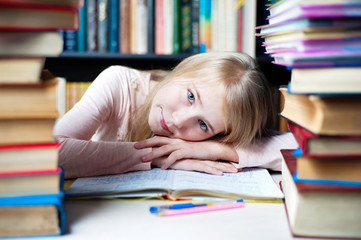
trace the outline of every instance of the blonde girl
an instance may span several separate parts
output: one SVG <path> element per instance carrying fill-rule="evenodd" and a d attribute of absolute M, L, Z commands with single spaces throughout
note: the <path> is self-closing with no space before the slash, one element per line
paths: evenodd
<path fill-rule="evenodd" d="M 155 72 L 151 73 L 119 66 L 113 66 L 105 70 L 96 78 L 82 98 L 58 123 L 54 130 L 55 137 L 62 143 L 59 154 L 59 162 L 64 168 L 66 178 L 121 173 L 129 171 L 146 170 L 156 167 L 198 171 L 219 175 L 225 172 L 236 172 L 245 167 L 264 167 L 280 170 L 280 158 L 279 149 L 295 147 L 296 144 L 291 134 L 282 134 L 270 131 L 276 113 L 273 108 L 271 92 L 268 83 L 259 71 L 255 62 L 250 56 L 240 53 L 219 52 L 197 54 L 185 59 L 167 75 L 161 76 Z"/>

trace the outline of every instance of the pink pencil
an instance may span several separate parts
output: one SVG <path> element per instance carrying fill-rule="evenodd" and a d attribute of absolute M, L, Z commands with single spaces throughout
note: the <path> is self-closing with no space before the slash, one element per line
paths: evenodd
<path fill-rule="evenodd" d="M 231 202 L 220 204 L 210 205 L 206 206 L 202 206 L 190 208 L 180 209 L 172 209 L 163 211 L 158 213 L 158 215 L 163 216 L 171 216 L 187 214 L 196 213 L 213 211 L 220 210 L 228 209 L 237 208 L 243 207 L 244 205 L 243 201 L 239 201 L 239 200 L 236 202 Z"/>

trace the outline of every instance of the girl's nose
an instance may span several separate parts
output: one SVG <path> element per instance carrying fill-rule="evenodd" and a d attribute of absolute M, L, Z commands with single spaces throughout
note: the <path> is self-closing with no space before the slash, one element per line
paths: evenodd
<path fill-rule="evenodd" d="M 178 129 L 186 127 L 187 125 L 192 119 L 193 118 L 191 113 L 190 112 L 182 111 L 176 111 L 178 112 L 174 112 L 172 115 L 174 123 L 174 124 Z"/>

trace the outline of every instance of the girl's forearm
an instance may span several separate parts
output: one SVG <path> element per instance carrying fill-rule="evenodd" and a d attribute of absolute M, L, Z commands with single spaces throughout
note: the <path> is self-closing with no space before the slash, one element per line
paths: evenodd
<path fill-rule="evenodd" d="M 126 142 L 96 142 L 67 138 L 58 139 L 63 143 L 59 149 L 59 165 L 63 167 L 65 175 L 65 178 L 70 178 L 102 175 L 115 174 L 138 170 L 146 170 L 150 169 L 150 163 L 141 163 L 141 157 L 152 150 L 148 148 L 139 150 L 134 148 L 134 143 Z"/>
<path fill-rule="evenodd" d="M 280 171 L 281 169 L 282 156 L 279 149 L 294 149 L 298 147 L 298 145 L 291 133 L 276 133 L 271 136 L 265 137 L 258 140 L 253 144 L 250 144 L 248 147 L 236 149 L 239 159 L 238 168 L 251 167 L 260 167 Z"/>

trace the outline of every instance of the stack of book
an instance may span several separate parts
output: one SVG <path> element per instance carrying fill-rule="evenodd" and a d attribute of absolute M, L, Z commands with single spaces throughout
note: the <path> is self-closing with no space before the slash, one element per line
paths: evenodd
<path fill-rule="evenodd" d="M 323 237 L 352 238 L 361 238 L 361 230 L 361 93 L 361 1 L 339 0 L 335 1 L 321 0 L 281 0 L 269 7 L 269 25 L 260 26 L 258 35 L 264 38 L 265 51 L 274 58 L 274 63 L 288 67 L 291 71 L 291 78 L 287 88 L 281 88 L 283 106 L 280 113 L 288 122 L 289 128 L 299 145 L 299 149 L 293 150 L 287 149 L 281 150 L 283 156 L 282 187 L 285 194 L 285 203 L 291 230 L 294 235 Z"/>
<path fill-rule="evenodd" d="M 52 133 L 55 122 L 58 116 L 56 95 L 57 85 L 57 79 L 48 71 L 43 69 L 46 56 L 58 56 L 62 50 L 62 38 L 57 29 L 76 29 L 78 25 L 78 9 L 81 5 L 81 0 L 60 1 L 17 0 L 0 0 L 0 237 L 58 235 L 63 232 L 65 221 L 62 203 L 63 193 L 63 172 L 58 166 L 58 143 L 56 143 Z"/>

